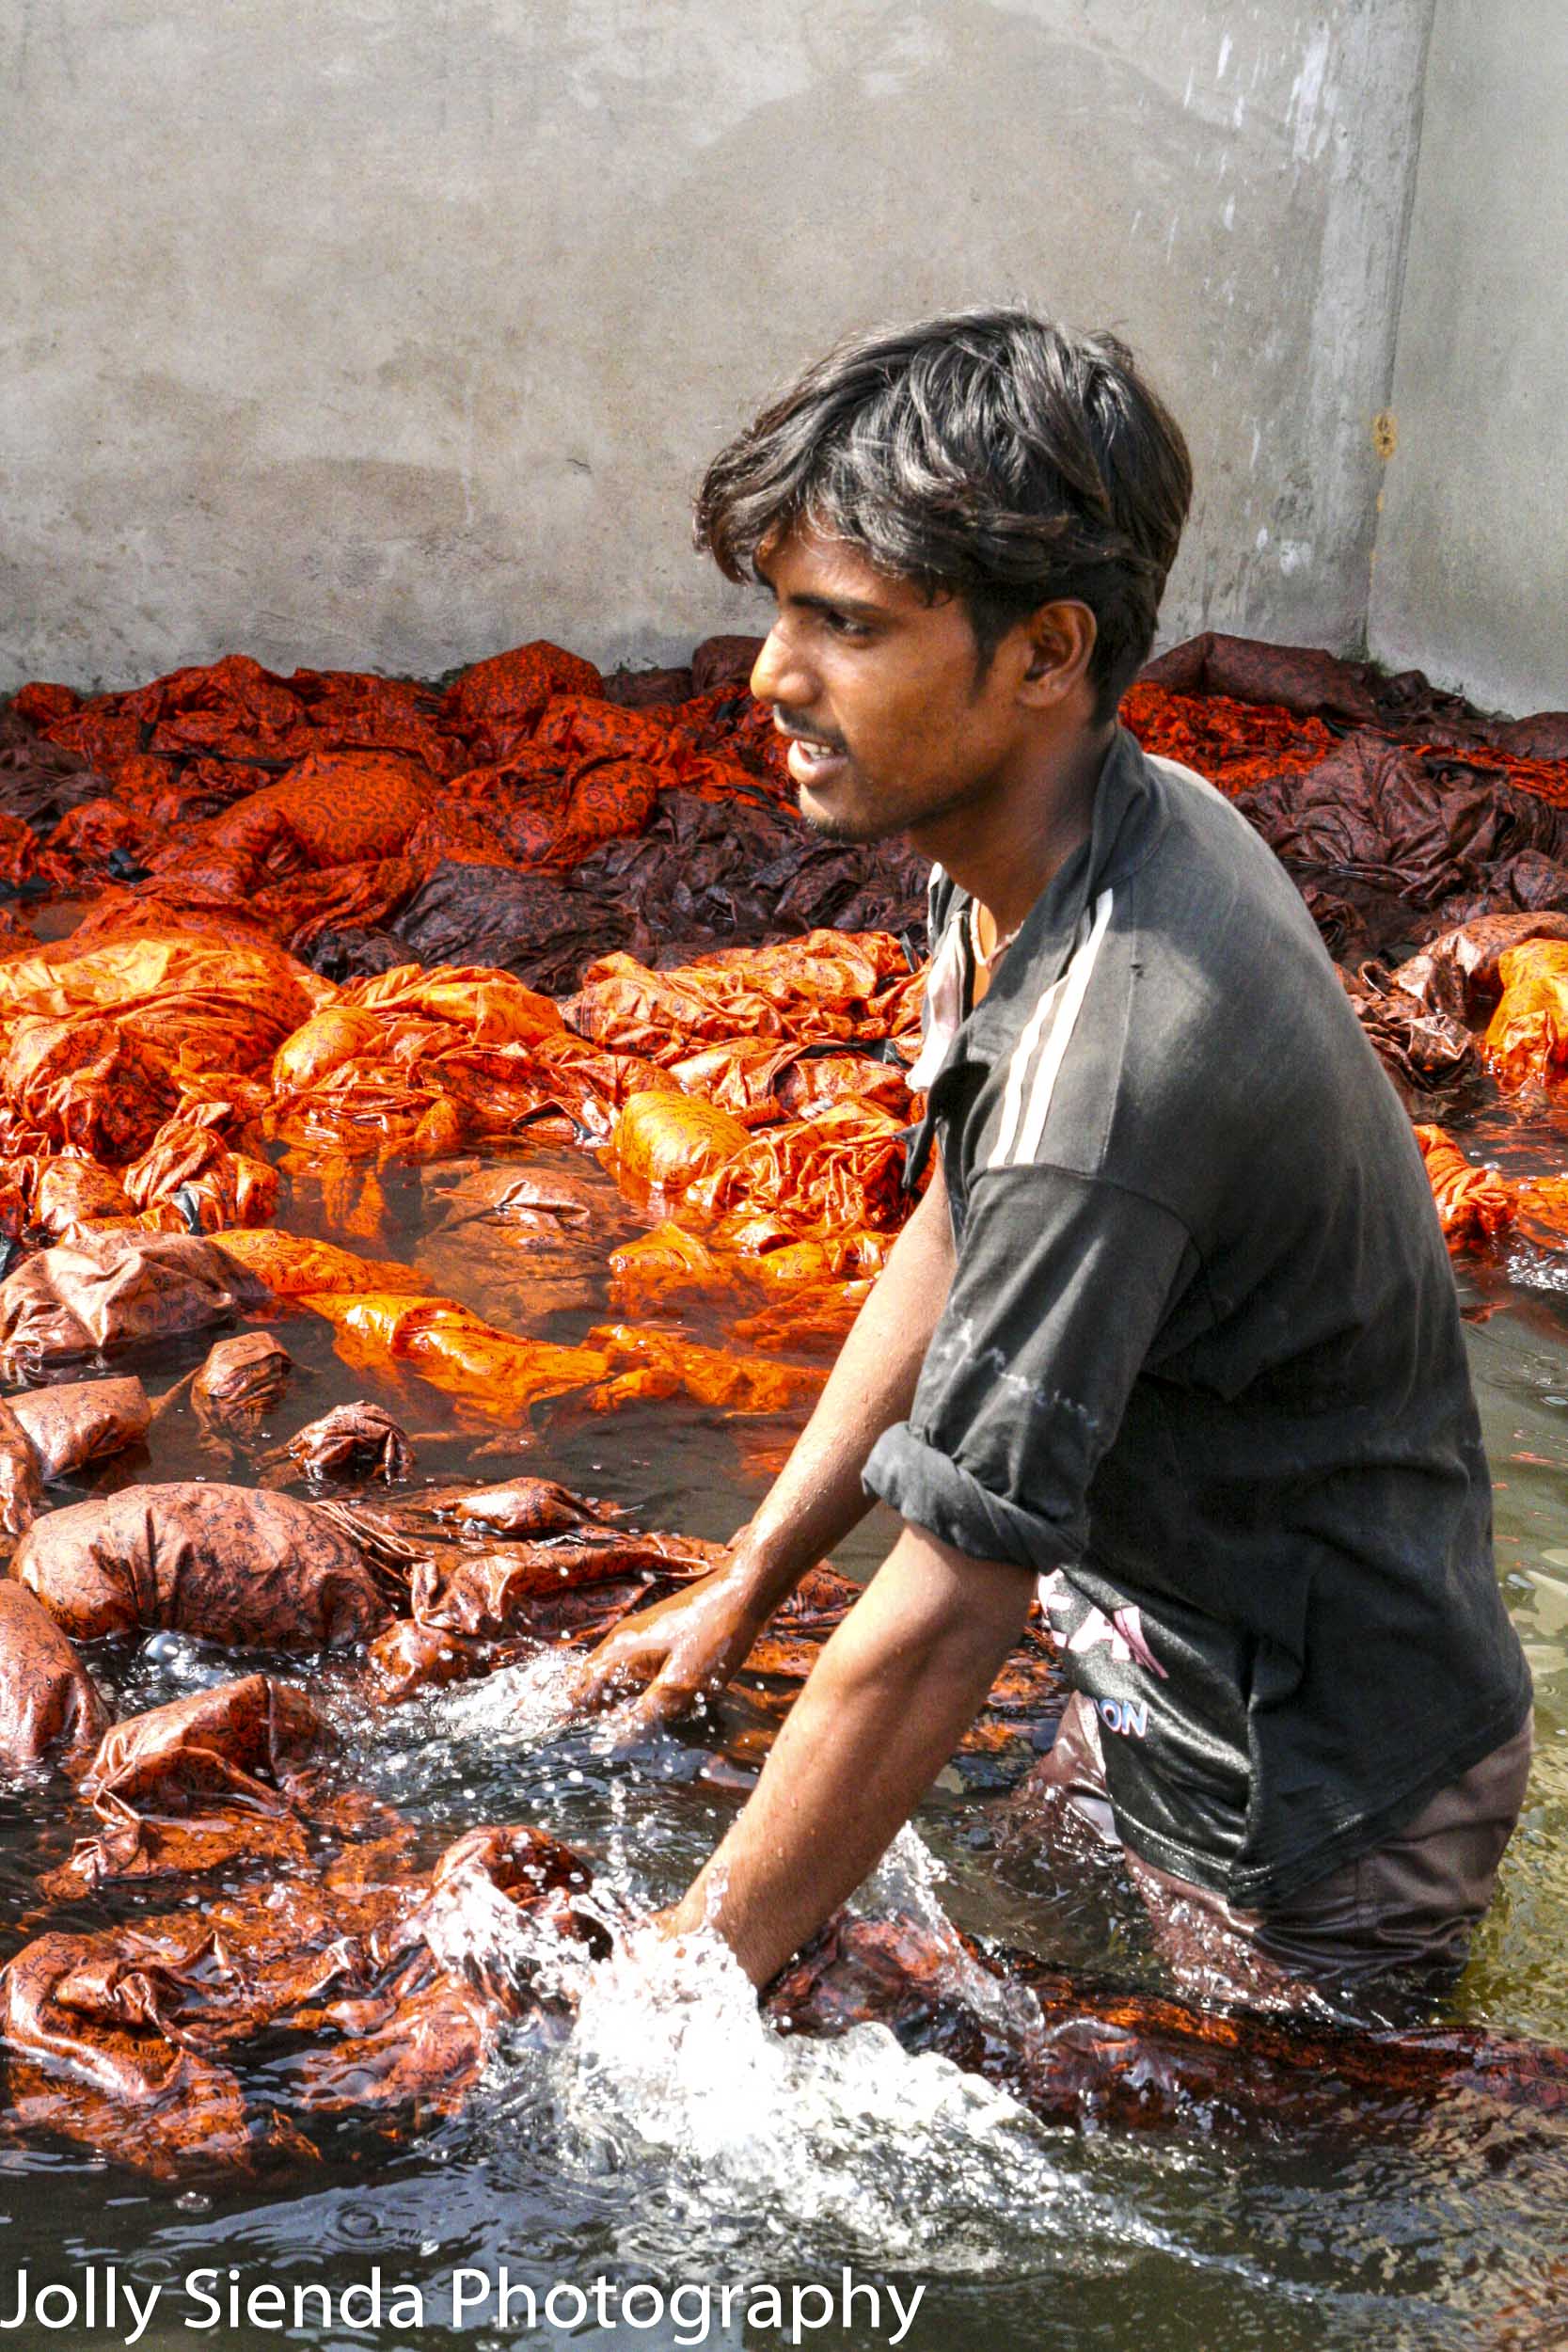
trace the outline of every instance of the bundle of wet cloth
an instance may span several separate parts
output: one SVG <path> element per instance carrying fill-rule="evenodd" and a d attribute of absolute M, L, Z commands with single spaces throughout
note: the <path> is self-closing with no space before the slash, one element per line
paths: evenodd
<path fill-rule="evenodd" d="M 345 1722 L 600 1634 L 713 1565 L 713 1545 L 647 1528 L 536 1471 L 424 1484 L 425 1437 L 528 1456 L 602 1416 L 704 1417 L 754 1473 L 785 1449 L 911 1208 L 905 1145 L 933 1058 L 922 1053 L 924 871 L 908 849 L 823 843 L 797 817 L 768 715 L 745 691 L 754 644 L 718 638 L 679 670 L 617 677 L 541 641 L 482 660 L 444 689 L 339 672 L 275 675 L 239 656 L 111 694 L 28 685 L 0 718 L 0 1766 L 45 1795 L 44 1867 L 0 1979 L 9 2132 L 79 2143 L 149 2169 L 305 2159 L 341 2127 L 402 2133 L 462 2105 L 507 2020 L 548 2027 L 553 1994 L 451 1932 L 454 1903 L 525 1914 L 589 1952 L 600 1947 L 587 1861 L 524 1824 L 480 1829 L 441 1853 L 420 1823 L 356 1788 Z M 1196 768 L 1233 799 L 1295 876 L 1412 1122 L 1450 1248 L 1477 1260 L 1568 1249 L 1568 1184 L 1550 1136 L 1568 1082 L 1568 713 L 1499 723 L 1427 686 L 1312 652 L 1209 635 L 1163 657 L 1128 693 L 1122 717 L 1150 751 Z M 771 2004 L 798 2030 L 834 2031 L 868 2016 L 994 2075 L 1045 2116 L 1302 2118 L 1337 2084 L 1371 2108 L 1455 2084 L 1539 2106 L 1564 2099 L 1557 2058 L 1460 2036 L 1317 2048 L 967 1949 L 911 1922 L 840 1918 L 784 1978 Z M 744 1787 L 854 1590 L 823 1565 L 781 1611 L 704 1736 L 715 1783 Z M 1063 1696 L 1042 1627 L 1031 1624 L 956 1762 L 980 1785 L 1004 1786 L 1048 1738 Z M 112 1722 L 127 1661 L 169 1639 L 223 1662 L 215 1683 Z M 1045 2022 L 1033 2039 L 1000 2036 L 975 1970 L 1023 1979 Z M 321 1364 L 352 1393 L 309 1409 Z M 938 978 L 935 1038 L 957 1009 Z"/>

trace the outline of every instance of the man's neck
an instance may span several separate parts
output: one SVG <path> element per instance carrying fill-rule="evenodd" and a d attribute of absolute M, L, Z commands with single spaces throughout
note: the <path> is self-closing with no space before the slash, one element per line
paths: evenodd
<path fill-rule="evenodd" d="M 911 834 L 915 846 L 931 857 L 990 914 L 999 934 L 1016 930 L 1045 887 L 1091 833 L 1097 783 L 1115 735 L 1114 724 L 1078 734 L 1040 771 L 1002 781 L 982 807 L 969 806 Z"/>

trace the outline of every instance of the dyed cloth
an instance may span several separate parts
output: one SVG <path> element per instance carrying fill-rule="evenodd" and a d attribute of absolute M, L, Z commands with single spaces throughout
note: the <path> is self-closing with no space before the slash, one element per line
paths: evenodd
<path fill-rule="evenodd" d="M 68 1768 L 85 1763 L 108 1725 L 108 1711 L 87 1671 L 47 1611 L 21 1584 L 0 1580 L 0 1770 L 10 1774 L 51 1756 Z"/>
<path fill-rule="evenodd" d="M 57 1511 L 37 1523 L 17 1548 L 10 1568 L 71 1639 L 87 1641 L 139 1629 L 167 1629 L 218 1643 L 312 1648 L 357 1642 L 378 1629 L 389 1613 L 359 1549 L 309 1503 L 237 1486 L 188 1482 L 136 1486 Z"/>
<path fill-rule="evenodd" d="M 152 1409 L 140 1381 L 88 1381 L 0 1401 L 0 1534 L 24 1537 L 44 1504 L 44 1485 L 139 1442 L 150 1427 Z"/>
<path fill-rule="evenodd" d="M 215 1343 L 192 1380 L 191 1404 L 207 1429 L 248 1436 L 277 1406 L 286 1393 L 292 1364 L 287 1351 L 270 1333 L 247 1332 Z"/>
<path fill-rule="evenodd" d="M 24 1261 L 0 1284 L 0 1374 L 34 1377 L 41 1368 L 204 1328 L 262 1302 L 267 1293 L 212 1244 L 193 1235 L 106 1232 L 86 1232 Z"/>
<path fill-rule="evenodd" d="M 1386 969 L 1368 961 L 1354 975 L 1341 971 L 1340 977 L 1361 1026 L 1409 1111 L 1429 1118 L 1439 1106 L 1449 1112 L 1479 1094 L 1482 1062 L 1478 1045 L 1460 1019 L 1433 1008 Z"/>
<path fill-rule="evenodd" d="M 573 1896 L 589 1885 L 586 1865 L 541 1833 L 523 1826 L 469 1831 L 425 1875 L 411 1867 L 397 1834 L 341 1843 L 275 1883 L 264 1853 L 261 1877 L 235 1893 L 96 1934 L 44 1933 L 26 1946 L 0 1975 L 0 2023 L 13 2120 L 21 2129 L 69 2139 L 166 2178 L 190 2167 L 245 2169 L 258 2154 L 313 2157 L 312 2120 L 350 2111 L 400 2137 L 416 2120 L 452 2112 L 478 2080 L 503 2022 L 537 2008 L 529 1980 L 471 1981 L 460 1963 L 448 1963 L 445 1922 L 480 1888 L 599 1950 L 603 1932 L 574 1911 Z M 247 2085 L 240 2071 L 253 2046 L 269 2061 Z M 253 1770 L 238 1767 L 264 1796 L 272 1792 Z"/>
<path fill-rule="evenodd" d="M 1560 1074 L 1568 1060 L 1568 939 L 1532 938 L 1504 949 L 1497 961 L 1502 993 L 1486 1032 L 1484 1043 L 1489 1061 L 1506 1088 L 1518 1089 L 1528 1083 L 1548 1087 L 1560 1083 Z"/>
<path fill-rule="evenodd" d="M 1363 2033 L 1291 2021 L 1276 2022 L 1088 1982 L 1026 1955 L 980 1951 L 952 1931 L 937 1933 L 907 1917 L 876 1920 L 841 1913 L 768 1990 L 768 2010 L 796 2032 L 833 2036 L 873 2020 L 889 2027 L 908 2049 L 936 2052 L 1002 2086 L 1046 2122 L 1127 2129 L 1168 2128 L 1201 2113 L 1205 2129 L 1341 2133 L 1352 2116 L 1357 2134 L 1379 2133 L 1397 2144 L 1408 2135 L 1412 2110 L 1463 2094 L 1502 2110 L 1559 2116 L 1568 2107 L 1568 2053 L 1464 2029 Z M 998 1984 L 1026 1987 L 1034 2002 L 1009 2013 L 997 2003 Z"/>
<path fill-rule="evenodd" d="M 13 1422 L 26 1438 L 41 1483 L 60 1479 L 97 1460 L 139 1444 L 148 1435 L 151 1420 L 151 1405 L 140 1380 L 132 1376 L 55 1386 L 12 1396 L 0 1410 L 0 1426 Z"/>
<path fill-rule="evenodd" d="M 44 1891 L 57 1900 L 90 1892 L 107 1880 L 187 1879 L 241 1863 L 303 1863 L 308 1849 L 299 1816 L 317 1789 L 319 1755 L 330 1744 L 325 1718 L 308 1695 L 256 1673 L 122 1721 L 105 1733 L 81 1777 L 79 1792 L 100 1821 L 94 1834 L 75 1845 L 67 1864 L 44 1882 Z"/>
<path fill-rule="evenodd" d="M 325 2123 L 349 2112 L 390 2138 L 461 2106 L 510 2020 L 550 2029 L 536 1962 L 491 1967 L 453 1926 L 483 1906 L 531 1915 L 529 1947 L 602 1955 L 607 1940 L 590 1907 L 591 1868 L 570 1850 L 527 1825 L 485 1826 L 458 1838 L 426 1875 L 411 1867 L 397 1835 L 340 1844 L 335 1857 L 293 1870 L 279 1886 L 254 1884 L 111 1931 L 39 1934 L 0 1974 L 0 2020 L 13 2117 L 20 2129 L 74 2141 L 160 2177 L 246 2169 L 259 2156 L 309 2158 Z M 1518 2124 L 1568 2105 L 1563 2054 L 1467 2031 L 1363 2035 L 1243 2018 L 1083 1982 L 1023 1956 L 987 1954 L 910 1917 L 865 1918 L 841 1914 L 768 1992 L 768 2011 L 792 2033 L 832 2037 L 868 2020 L 997 2084 L 1050 2122 L 1165 2128 L 1201 2111 L 1210 2127 L 1308 2129 L 1408 2132 L 1412 2110 L 1461 2094 Z M 1027 1989 L 1028 2003 L 1002 1998 L 1008 1981 Z"/>
<path fill-rule="evenodd" d="M 377 1481 L 389 1484 L 406 1480 L 413 1469 L 413 1453 L 403 1428 L 384 1408 L 366 1401 L 339 1406 L 297 1433 L 285 1449 L 288 1459 L 312 1484 L 329 1480 Z"/>
<path fill-rule="evenodd" d="M 615 677 L 541 640 L 482 660 L 444 687 L 226 659 L 107 695 L 35 683 L 0 714 L 0 1330 L 1 1769 L 36 1778 L 51 1837 L 34 1915 L 0 1981 L 9 2126 L 166 2174 L 315 2158 L 341 2118 L 396 2137 L 462 2106 L 509 2018 L 550 2029 L 531 1971 L 495 1967 L 451 1922 L 509 1905 L 596 1950 L 584 1864 L 524 1824 L 478 1829 L 434 1861 L 425 1835 L 357 1788 L 331 1723 L 598 1636 L 713 1565 L 715 1545 L 641 1525 L 544 1476 L 553 1435 L 620 1415 L 633 1449 L 702 1424 L 747 1474 L 778 1465 L 910 1209 L 926 866 L 905 844 L 832 844 L 801 826 L 769 714 L 746 692 L 756 640 L 715 638 L 676 670 Z M 1517 1249 L 1568 1252 L 1568 1181 L 1512 1144 L 1516 1120 L 1552 1120 L 1568 1064 L 1568 714 L 1497 723 L 1427 686 L 1313 653 L 1210 635 L 1164 656 L 1128 694 L 1122 717 L 1142 743 L 1209 775 L 1284 861 L 1411 1116 L 1449 1247 L 1480 1279 Z M 1294 2053 L 1259 2030 L 1014 1964 L 1047 2008 L 1043 2043 L 1008 2042 L 971 1953 L 939 1949 L 915 1923 L 840 1919 L 773 1995 L 803 2031 L 875 2018 L 989 2074 L 1052 2119 L 1164 2119 L 1196 2097 L 1220 2120 L 1313 2116 L 1461 2087 L 1543 2105 L 1561 2096 L 1551 2058 L 1460 2037 Z M 706 1726 L 702 1772 L 732 1788 L 751 1778 L 854 1590 L 824 1566 L 779 1612 Z M 1006 1784 L 1050 1736 L 1065 1686 L 1037 1613 L 955 1759 L 966 1781 Z M 104 1696 L 145 1635 L 244 1650 L 230 1678 L 111 1725 Z M 345 1403 L 310 1393 L 329 1352 L 352 1379 Z"/>
<path fill-rule="evenodd" d="M 86 702 L 60 685 L 24 687 L 0 724 L 0 877 L 32 890 L 128 882 L 147 918 L 201 900 L 258 935 L 307 951 L 341 978 L 404 959 L 494 961 L 560 990 L 597 953 L 765 939 L 822 927 L 905 930 L 917 922 L 923 868 L 897 847 L 845 848 L 801 834 L 768 717 L 743 690 L 759 641 L 726 637 L 698 647 L 687 668 L 607 684 L 593 665 L 541 640 L 476 663 L 439 696 L 415 683 L 308 671 L 284 678 L 240 656 Z M 1568 713 L 1494 722 L 1414 674 L 1392 679 L 1310 649 L 1270 646 L 1212 633 L 1169 651 L 1131 690 L 1123 714 L 1147 746 L 1191 764 L 1233 793 L 1263 792 L 1257 818 L 1293 859 L 1323 841 L 1322 822 L 1300 827 L 1268 791 L 1300 777 L 1304 810 L 1348 792 L 1364 809 L 1356 863 L 1401 874 L 1395 898 L 1409 899 L 1402 853 L 1430 885 L 1432 854 L 1408 829 L 1416 805 L 1431 804 L 1429 833 L 1448 830 L 1462 873 L 1454 883 L 1504 904 L 1540 906 L 1560 869 L 1555 844 L 1520 866 L 1531 841 L 1470 843 L 1455 791 L 1510 781 L 1540 803 L 1568 806 Z M 1391 836 L 1382 815 L 1390 791 L 1405 804 Z"/>
<path fill-rule="evenodd" d="M 1472 1165 L 1457 1143 L 1440 1126 L 1426 1124 L 1415 1128 L 1446 1241 L 1453 1248 L 1473 1241 L 1486 1244 L 1513 1224 L 1518 1209 L 1518 1188 L 1495 1171 Z"/>

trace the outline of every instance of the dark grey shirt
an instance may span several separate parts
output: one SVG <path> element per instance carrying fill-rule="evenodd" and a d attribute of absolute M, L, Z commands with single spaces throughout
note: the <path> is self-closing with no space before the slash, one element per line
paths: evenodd
<path fill-rule="evenodd" d="M 958 1266 L 909 1417 L 874 1447 L 864 1482 L 902 1515 L 971 1556 L 1012 1561 L 1039 1573 L 1071 1679 L 1097 1704 L 1115 1816 L 1134 1852 L 1249 1906 L 1266 1907 L 1386 1836 L 1524 1722 L 1531 1689 L 1492 1564 L 1490 1489 L 1451 1272 L 1411 1125 L 1363 1033 L 1301 898 L 1271 852 L 1217 790 L 1118 732 L 1098 787 L 1092 837 L 1038 898 L 935 1077 L 916 1155 L 937 1136 L 952 1203 Z M 938 868 L 931 898 L 933 950 L 970 903 Z"/>

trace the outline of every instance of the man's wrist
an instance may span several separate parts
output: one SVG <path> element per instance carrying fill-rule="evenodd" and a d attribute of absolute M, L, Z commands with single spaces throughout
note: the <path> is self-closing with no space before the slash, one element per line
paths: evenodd
<path fill-rule="evenodd" d="M 759 1612 L 763 1621 L 789 1595 L 812 1563 L 798 1541 L 791 1541 L 786 1531 L 770 1533 L 752 1524 L 736 1537 L 725 1572 L 748 1608 Z"/>

